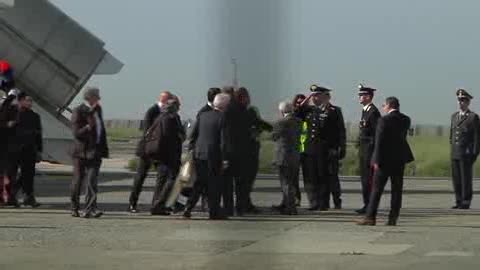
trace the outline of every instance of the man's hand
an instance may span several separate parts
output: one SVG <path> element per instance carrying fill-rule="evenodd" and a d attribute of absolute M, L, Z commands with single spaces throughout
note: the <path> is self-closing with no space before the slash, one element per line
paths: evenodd
<path fill-rule="evenodd" d="M 379 170 L 379 166 L 378 163 L 374 163 L 373 162 L 372 167 L 374 170 L 374 171 L 378 171 Z"/>
<path fill-rule="evenodd" d="M 339 159 L 341 160 L 345 158 L 346 156 L 346 149 L 342 147 L 342 148 L 339 149 Z"/>
<path fill-rule="evenodd" d="M 7 123 L 7 127 L 10 128 L 14 127 L 17 123 L 16 121 L 8 121 Z"/>
<path fill-rule="evenodd" d="M 334 149 L 329 149 L 329 153 L 328 153 L 330 158 L 338 158 L 339 156 L 338 150 Z"/>
<path fill-rule="evenodd" d="M 228 169 L 229 167 L 229 161 L 225 160 L 222 162 L 222 170 L 224 171 Z"/>

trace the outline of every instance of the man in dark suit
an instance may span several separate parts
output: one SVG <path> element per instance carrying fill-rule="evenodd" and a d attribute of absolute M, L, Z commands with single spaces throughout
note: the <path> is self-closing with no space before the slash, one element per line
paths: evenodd
<path fill-rule="evenodd" d="M 396 226 L 402 203 L 403 181 L 405 165 L 414 160 L 413 154 L 407 141 L 407 136 L 411 122 L 410 118 L 399 111 L 400 107 L 398 99 L 394 97 L 388 97 L 383 106 L 386 115 L 380 119 L 377 125 L 375 144 L 372 162 L 375 173 L 373 187 L 366 213 L 366 217 L 357 221 L 357 225 L 369 225 L 374 226 L 376 223 L 376 216 L 382 193 L 389 178 L 391 179 L 391 208 L 387 225 Z"/>
<path fill-rule="evenodd" d="M 472 186 L 472 171 L 473 165 L 479 155 L 480 149 L 480 120 L 478 115 L 469 109 L 470 102 L 473 97 L 465 89 L 459 89 L 456 93 L 459 106 L 459 111 L 452 115 L 451 120 L 450 140 L 451 148 L 452 172 L 453 187 L 455 194 L 455 205 L 451 208 L 456 209 L 469 209 L 473 195 Z"/>
<path fill-rule="evenodd" d="M 136 154 L 138 158 L 137 170 L 130 195 L 129 202 L 129 206 L 128 211 L 132 213 L 137 213 L 137 204 L 139 196 L 142 190 L 143 185 L 148 172 L 152 166 L 153 162 L 150 158 L 145 155 L 145 135 L 154 122 L 158 117 L 160 115 L 162 106 L 172 97 L 171 93 L 167 91 L 163 91 L 160 95 L 157 103 L 148 109 L 146 113 L 140 129 L 143 130 L 143 135 L 139 142 L 137 147 Z"/>
<path fill-rule="evenodd" d="M 153 125 L 158 127 L 158 147 L 159 151 L 150 157 L 153 160 L 157 163 L 157 179 L 152 202 L 151 215 L 169 215 L 170 213 L 165 204 L 172 189 L 181 164 L 182 144 L 184 140 L 184 129 L 178 114 L 179 107 L 180 105 L 178 99 L 170 99 L 162 106 L 161 113 L 155 121 Z"/>
<path fill-rule="evenodd" d="M 73 176 L 71 196 L 72 217 L 79 217 L 79 211 L 80 205 L 79 198 L 82 184 L 85 180 L 86 184 L 85 208 L 83 215 L 84 218 L 99 218 L 103 213 L 97 209 L 97 188 L 99 171 L 103 158 L 108 158 L 109 154 L 106 131 L 103 120 L 102 108 L 100 104 L 100 92 L 98 88 L 90 87 L 85 90 L 84 97 L 85 103 L 81 104 L 73 110 L 71 122 L 72 122 L 72 129 L 74 137 L 74 144 L 72 152 L 73 164 Z"/>
<path fill-rule="evenodd" d="M 199 117 L 201 113 L 210 111 L 214 110 L 214 106 L 213 105 L 214 99 L 217 94 L 221 93 L 221 88 L 217 88 L 213 87 L 215 88 L 210 88 L 207 92 L 207 104 L 206 104 L 197 112 L 196 119 L 198 120 Z M 207 199 L 207 192 L 205 189 L 202 193 L 202 210 L 204 210 L 208 204 Z"/>
<path fill-rule="evenodd" d="M 14 199 L 21 188 L 25 194 L 23 204 L 33 207 L 38 207 L 39 205 L 34 196 L 34 186 L 35 164 L 41 160 L 41 154 L 43 149 L 42 130 L 40 116 L 32 110 L 32 98 L 22 91 L 17 97 L 18 107 L 17 105 L 15 120 L 14 124 L 11 128 L 11 132 L 9 132 L 8 147 L 9 160 L 8 164 L 8 177 L 14 182 L 12 196 Z M 20 167 L 21 174 L 17 180 L 17 172 Z"/>
<path fill-rule="evenodd" d="M 225 189 L 223 200 L 226 211 L 229 216 L 233 216 L 234 212 L 233 201 L 233 186 L 235 183 L 235 193 L 236 195 L 235 208 L 237 216 L 241 216 L 247 211 L 248 205 L 249 182 L 248 177 L 248 172 L 243 165 L 245 161 L 249 156 L 249 143 L 250 129 L 246 105 L 237 99 L 238 94 L 231 94 L 232 88 L 226 87 L 223 91 L 231 96 L 230 102 L 224 113 L 225 115 L 227 139 L 225 146 L 229 162 L 229 166 L 225 173 Z"/>
<path fill-rule="evenodd" d="M 201 113 L 210 111 L 214 110 L 214 108 L 213 104 L 215 96 L 221 92 L 221 89 L 217 88 L 210 88 L 207 92 L 207 104 L 205 104 L 197 113 L 196 118 L 197 120 Z"/>
<path fill-rule="evenodd" d="M 220 207 L 221 193 L 225 191 L 222 171 L 230 165 L 226 151 L 227 135 L 227 126 L 225 116 L 223 112 L 227 109 L 231 97 L 226 94 L 218 94 L 214 100 L 214 104 L 215 110 L 210 111 L 200 114 L 196 122 L 190 138 L 189 150 L 193 152 L 197 176 L 192 195 L 189 199 L 183 216 L 190 219 L 192 210 L 198 201 L 199 197 L 203 190 L 207 190 L 208 194 L 209 212 L 210 219 L 226 219 L 228 214 L 222 211 Z"/>
<path fill-rule="evenodd" d="M 330 89 L 313 85 L 311 87 L 312 94 L 305 99 L 297 112 L 297 116 L 305 122 L 307 126 L 306 139 L 304 143 L 305 163 L 304 182 L 305 188 L 310 204 L 309 210 L 327 210 L 329 206 L 331 183 L 334 173 L 331 169 L 331 160 L 340 160 L 344 158 L 346 153 L 346 145 L 345 126 L 343 116 L 340 108 L 332 105 L 329 101 L 330 97 L 329 95 Z M 313 100 L 313 105 L 308 105 L 310 100 Z"/>
<path fill-rule="evenodd" d="M 359 99 L 360 103 L 363 107 L 361 118 L 359 125 L 359 136 L 358 140 L 359 152 L 359 166 L 361 178 L 361 183 L 363 199 L 363 207 L 355 211 L 359 214 L 365 214 L 368 205 L 372 183 L 373 171 L 371 164 L 371 160 L 374 148 L 376 127 L 378 120 L 381 116 L 379 111 L 373 102 L 374 93 L 376 89 L 359 85 Z"/>
<path fill-rule="evenodd" d="M 286 102 L 279 103 L 279 112 L 283 115 L 283 119 L 279 120 L 273 127 L 272 137 L 275 142 L 276 140 L 276 158 L 273 163 L 278 167 L 283 197 L 280 210 L 280 214 L 291 215 L 296 215 L 297 212 L 295 200 L 296 194 L 295 180 L 297 179 L 300 163 L 300 154 L 299 149 L 301 129 L 301 121 L 293 115 L 293 104 Z"/>
<path fill-rule="evenodd" d="M 259 209 L 252 203 L 251 195 L 258 171 L 259 165 L 260 143 L 259 136 L 264 131 L 272 131 L 272 125 L 262 119 L 257 108 L 251 105 L 251 101 L 249 91 L 244 87 L 240 87 L 235 93 L 236 100 L 243 106 L 246 108 L 246 117 L 249 134 L 247 138 L 246 151 L 247 157 L 246 155 L 243 161 L 243 168 L 245 171 L 245 176 L 247 192 L 247 205 L 245 211 L 249 213 L 260 213 Z"/>

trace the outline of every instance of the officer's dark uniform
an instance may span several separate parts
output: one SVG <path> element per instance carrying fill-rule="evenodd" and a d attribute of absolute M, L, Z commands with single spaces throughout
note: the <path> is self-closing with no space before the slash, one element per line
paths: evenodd
<path fill-rule="evenodd" d="M 311 210 L 324 210 L 328 209 L 333 176 L 337 173 L 332 169 L 332 160 L 337 162 L 345 156 L 346 145 L 345 126 L 343 116 L 340 108 L 330 104 L 326 104 L 321 106 L 305 106 L 299 110 L 298 116 L 307 123 L 307 134 L 305 144 L 305 171 L 304 180 L 305 190 L 310 202 Z M 328 94 L 331 90 L 326 88 L 313 85 L 310 91 L 319 93 Z"/>
<path fill-rule="evenodd" d="M 477 158 L 480 151 L 480 120 L 478 115 L 470 110 L 466 110 L 465 112 L 457 112 L 452 115 L 451 122 L 450 142 L 451 146 L 452 172 L 452 177 L 456 200 L 455 206 L 452 208 L 469 209 L 473 195 L 472 188 L 472 171 L 473 165 Z M 462 89 L 458 89 L 456 94 L 459 102 L 469 102 L 473 97 L 466 91 Z"/>
<path fill-rule="evenodd" d="M 364 205 L 362 209 L 357 210 L 358 213 L 365 213 L 366 206 L 368 205 L 371 191 L 373 172 L 371 164 L 371 160 L 374 148 L 376 127 L 379 119 L 381 115 L 377 107 L 372 103 L 365 106 L 363 110 L 359 125 L 359 136 L 358 140 L 359 150 L 359 167 L 360 171 L 363 200 Z M 371 88 L 360 85 L 359 88 L 359 96 L 364 95 L 369 95 L 373 96 L 376 89 Z"/>

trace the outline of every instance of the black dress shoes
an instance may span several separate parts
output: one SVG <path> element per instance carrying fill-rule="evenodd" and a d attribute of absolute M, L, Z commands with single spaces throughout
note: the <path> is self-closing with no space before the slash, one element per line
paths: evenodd
<path fill-rule="evenodd" d="M 92 218 L 100 218 L 103 214 L 103 212 L 98 210 L 91 210 L 93 211 L 85 212 L 82 217 L 87 219 Z"/>
<path fill-rule="evenodd" d="M 320 207 L 318 206 L 312 206 L 306 210 L 311 211 L 315 211 L 320 210 Z"/>
<path fill-rule="evenodd" d="M 135 205 L 129 205 L 128 210 L 128 212 L 133 213 L 138 213 L 137 206 Z"/>
<path fill-rule="evenodd" d="M 388 226 L 396 226 L 397 224 L 397 222 L 398 218 L 394 217 L 396 218 L 390 217 L 392 218 L 389 218 L 386 224 Z"/>
<path fill-rule="evenodd" d="M 32 196 L 27 198 L 23 201 L 23 205 L 33 207 L 31 208 L 36 208 L 40 206 L 41 204 L 36 201 L 35 197 Z"/>
<path fill-rule="evenodd" d="M 461 207 L 459 205 L 455 205 L 450 208 L 452 209 L 458 209 Z"/>
<path fill-rule="evenodd" d="M 151 213 L 151 215 L 164 216 L 169 216 L 171 213 L 165 209 L 155 209 L 153 210 L 152 208 Z"/>
<path fill-rule="evenodd" d="M 470 205 L 461 205 L 459 208 L 459 209 L 466 210 L 470 209 Z"/>
<path fill-rule="evenodd" d="M 364 208 L 358 209 L 355 211 L 356 213 L 361 215 L 362 214 L 366 214 L 366 207 L 362 207 Z"/>
<path fill-rule="evenodd" d="M 76 218 L 80 217 L 79 211 L 77 210 L 72 210 L 71 212 L 71 216 Z"/>

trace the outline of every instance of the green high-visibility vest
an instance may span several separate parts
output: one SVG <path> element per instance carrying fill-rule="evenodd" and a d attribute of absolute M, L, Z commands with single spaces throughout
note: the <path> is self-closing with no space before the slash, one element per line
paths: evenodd
<path fill-rule="evenodd" d="M 307 123 L 306 121 L 303 121 L 301 127 L 300 144 L 299 148 L 300 153 L 304 153 L 305 151 L 305 143 L 307 139 L 307 132 L 308 128 Z"/>

